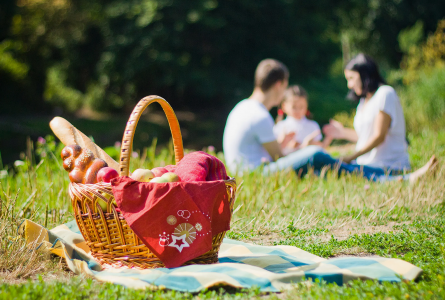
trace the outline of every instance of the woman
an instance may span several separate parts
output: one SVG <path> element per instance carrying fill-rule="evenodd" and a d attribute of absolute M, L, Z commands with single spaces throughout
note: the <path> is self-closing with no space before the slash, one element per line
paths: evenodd
<path fill-rule="evenodd" d="M 327 166 L 338 170 L 339 174 L 343 172 L 349 173 L 356 172 L 373 181 L 406 180 L 413 182 L 426 173 L 438 163 L 434 155 L 427 164 L 415 172 L 402 176 L 394 175 L 410 169 L 409 157 L 407 151 L 405 121 L 400 101 L 394 89 L 386 84 L 379 72 L 376 64 L 368 55 L 359 54 L 346 65 L 344 73 L 351 96 L 359 101 L 354 122 L 354 129 L 345 127 L 340 123 L 333 120 L 322 129 L 328 139 L 344 139 L 356 143 L 356 148 L 353 154 L 337 160 L 333 158 L 319 147 L 311 146 L 293 153 L 271 164 L 265 166 L 265 172 L 271 172 L 291 166 L 297 173 L 302 174 L 307 172 L 308 167 L 313 167 L 316 172 Z"/>

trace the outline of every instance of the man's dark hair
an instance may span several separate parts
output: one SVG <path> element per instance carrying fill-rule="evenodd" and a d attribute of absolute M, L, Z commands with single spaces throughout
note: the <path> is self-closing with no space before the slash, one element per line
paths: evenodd
<path fill-rule="evenodd" d="M 362 95 L 357 95 L 352 89 L 348 94 L 348 99 L 354 100 L 358 101 L 361 97 L 365 97 L 369 93 L 374 93 L 378 88 L 380 84 L 386 84 L 385 80 L 381 76 L 377 65 L 373 59 L 369 56 L 361 53 L 356 56 L 346 65 L 345 70 L 355 71 L 359 73 L 361 78 L 362 86 Z"/>
<path fill-rule="evenodd" d="M 286 66 L 282 63 L 274 59 L 265 59 L 260 62 L 257 67 L 255 73 L 255 87 L 259 87 L 264 93 L 271 88 L 275 83 L 279 81 L 288 80 L 289 76 L 289 72 Z"/>

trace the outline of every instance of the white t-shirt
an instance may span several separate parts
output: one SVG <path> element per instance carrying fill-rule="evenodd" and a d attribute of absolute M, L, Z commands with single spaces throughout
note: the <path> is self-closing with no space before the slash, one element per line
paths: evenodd
<path fill-rule="evenodd" d="M 265 160 L 272 161 L 271 157 L 262 144 L 276 140 L 273 130 L 274 122 L 272 117 L 264 105 L 255 100 L 245 99 L 238 103 L 229 114 L 224 131 L 223 142 L 223 148 L 226 165 L 231 172 L 235 172 L 248 169 L 253 169 L 260 165 Z"/>
<path fill-rule="evenodd" d="M 407 152 L 407 147 L 405 125 L 405 121 L 400 101 L 394 89 L 390 86 L 385 85 L 378 88 L 370 100 L 365 104 L 364 98 L 360 100 L 354 120 L 354 128 L 358 136 L 358 140 L 356 146 L 356 150 L 361 150 L 373 134 L 375 118 L 381 110 L 391 117 L 391 122 L 389 130 L 385 138 L 384 142 L 367 153 L 357 158 L 357 163 L 361 165 L 366 165 L 395 170 L 410 169 L 409 156 Z"/>
<path fill-rule="evenodd" d="M 301 119 L 296 119 L 287 115 L 286 119 L 285 119 L 277 123 L 274 127 L 274 133 L 277 138 L 279 138 L 284 135 L 292 132 L 296 132 L 294 138 L 300 145 L 306 137 L 315 131 L 320 131 L 320 127 L 316 121 L 310 120 L 305 117 Z M 320 141 L 322 138 L 321 132 L 313 141 Z"/>

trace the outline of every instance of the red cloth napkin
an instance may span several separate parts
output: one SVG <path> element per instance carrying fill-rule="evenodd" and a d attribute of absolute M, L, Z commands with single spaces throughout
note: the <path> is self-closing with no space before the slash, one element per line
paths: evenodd
<path fill-rule="evenodd" d="M 197 152 L 192 152 L 184 156 L 177 165 L 169 165 L 164 168 L 169 172 L 173 172 L 177 174 L 183 182 L 202 181 L 224 180 L 228 179 L 227 173 L 224 165 L 218 158 L 207 153 L 202 151 L 195 151 Z"/>
<path fill-rule="evenodd" d="M 197 151 L 188 154 L 183 157 L 179 162 L 176 167 L 175 173 L 180 177 L 182 181 L 205 181 L 220 180 L 224 180 L 228 179 L 225 167 L 223 163 L 216 157 L 202 151 Z"/>
<path fill-rule="evenodd" d="M 128 177 L 118 177 L 111 181 L 114 196 L 120 210 L 130 227 L 151 251 L 169 268 L 181 266 L 185 262 L 201 255 L 212 249 L 212 237 L 219 233 L 230 229 L 230 221 L 231 215 L 225 183 L 221 180 L 215 181 L 207 181 L 160 183 L 148 183 L 135 181 Z"/>

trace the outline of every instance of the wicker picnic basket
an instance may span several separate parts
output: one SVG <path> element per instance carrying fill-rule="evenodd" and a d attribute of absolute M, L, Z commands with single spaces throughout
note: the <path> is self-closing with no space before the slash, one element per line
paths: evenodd
<path fill-rule="evenodd" d="M 164 267 L 164 265 L 137 236 L 129 226 L 120 212 L 116 208 L 110 183 L 101 182 L 96 184 L 88 184 L 70 183 L 69 191 L 77 224 L 87 244 L 90 248 L 92 256 L 98 260 L 102 265 L 121 266 L 144 269 Z M 126 126 L 123 137 L 118 170 L 120 176 L 129 176 L 129 164 L 132 151 L 134 132 L 142 113 L 147 106 L 155 102 L 159 103 L 166 114 L 172 135 L 176 164 L 184 157 L 182 139 L 179 123 L 173 110 L 166 100 L 157 96 L 149 96 L 140 100 L 131 114 Z M 213 237 L 212 249 L 206 253 L 185 263 L 185 265 L 192 264 L 210 264 L 218 261 L 218 251 L 226 232 L 222 232 Z M 236 185 L 234 177 L 225 181 L 231 212 L 235 201 Z M 104 213 L 98 202 L 99 198 L 107 202 L 107 209 Z"/>

